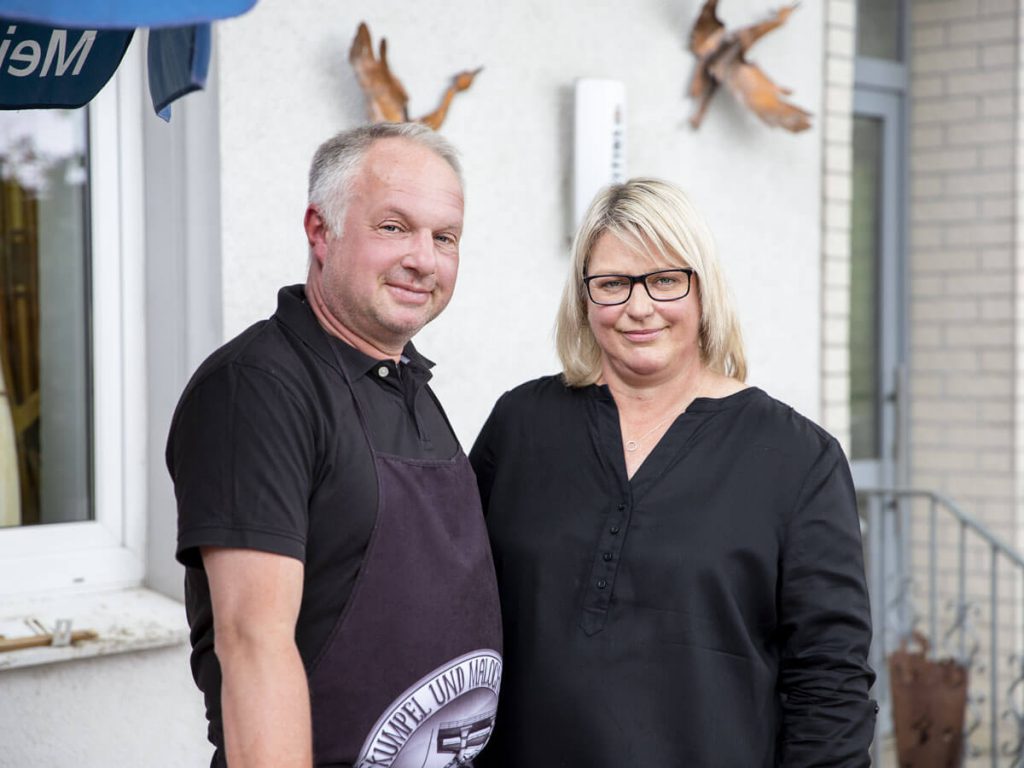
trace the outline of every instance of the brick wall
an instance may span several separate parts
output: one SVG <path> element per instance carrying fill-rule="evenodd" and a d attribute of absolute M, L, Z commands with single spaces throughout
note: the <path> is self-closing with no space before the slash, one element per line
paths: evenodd
<path fill-rule="evenodd" d="M 822 210 L 823 245 L 822 294 L 823 313 L 822 354 L 823 364 L 821 402 L 822 423 L 848 451 L 850 432 L 849 392 L 849 320 L 850 230 L 852 190 L 852 122 L 854 67 L 855 0 L 827 0 L 825 15 L 826 30 L 823 131 L 823 184 L 824 200 Z"/>
<path fill-rule="evenodd" d="M 1020 41 L 1024 41 L 1024 0 L 1018 0 L 1018 43 L 1017 64 L 1016 156 L 1014 166 L 1016 176 L 1014 189 L 1015 197 L 1015 246 L 1014 250 L 1015 298 L 1015 359 L 1014 372 L 1015 398 L 1014 402 L 1016 438 L 1014 468 L 1016 483 L 1016 544 L 1018 551 L 1024 552 L 1024 238 L 1020 238 L 1020 225 L 1024 220 L 1024 109 L 1019 107 L 1024 104 L 1024 59 L 1020 47 Z M 1018 605 L 1024 605 L 1024 584 L 1018 586 Z M 1021 642 L 1024 646 L 1024 637 Z"/>
<path fill-rule="evenodd" d="M 947 492 L 1003 535 L 1015 534 L 1014 495 L 1014 268 L 1017 0 L 914 0 L 912 7 L 910 171 L 911 175 L 910 238 L 911 476 L 913 484 Z"/>
<path fill-rule="evenodd" d="M 941 491 L 1008 543 L 1020 542 L 1018 442 L 1022 438 L 1015 398 L 1015 381 L 1022 357 L 1017 353 L 1017 282 L 1021 273 L 1016 245 L 1020 181 L 1016 166 L 1020 111 L 1018 94 L 1019 0 L 911 0 L 910 219 L 909 283 L 910 295 L 910 479 L 913 486 Z M 991 599 L 990 549 L 982 543 L 968 547 L 966 578 L 968 596 L 978 607 L 971 619 L 973 639 L 980 642 L 986 670 L 972 669 L 971 693 L 988 695 Z M 1021 642 L 1019 585 L 1011 570 L 1002 566 L 998 573 L 999 653 L 996 661 L 997 693 L 1009 686 L 1015 675 L 1008 658 Z M 939 531 L 942 631 L 952 619 L 947 600 L 954 594 L 958 529 L 947 524 Z M 916 542 L 912 554 L 920 601 L 927 567 L 926 510 L 914 516 Z M 975 745 L 985 750 L 988 730 L 975 737 Z M 990 717 L 986 703 L 979 712 L 986 730 Z M 1000 735 L 1004 741 L 1012 737 L 1006 722 Z"/>

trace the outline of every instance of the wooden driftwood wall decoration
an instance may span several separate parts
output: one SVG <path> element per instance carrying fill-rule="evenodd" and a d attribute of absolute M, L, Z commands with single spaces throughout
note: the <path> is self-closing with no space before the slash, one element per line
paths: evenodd
<path fill-rule="evenodd" d="M 748 62 L 745 56 L 750 47 L 764 35 L 783 25 L 798 3 L 783 8 L 763 22 L 731 31 L 726 30 L 716 13 L 718 0 L 706 0 L 690 36 L 690 49 L 697 59 L 695 70 L 689 88 L 689 96 L 699 102 L 690 122 L 694 129 L 699 127 L 713 95 L 720 85 L 724 85 L 748 108 L 767 124 L 795 132 L 806 130 L 810 125 L 811 114 L 781 98 L 792 93 L 787 89 L 778 86 L 755 64 Z"/>
<path fill-rule="evenodd" d="M 379 49 L 379 59 L 374 53 L 369 30 L 365 22 L 361 22 L 349 52 L 349 60 L 355 72 L 360 85 L 366 96 L 369 119 L 374 122 L 410 122 L 407 107 L 409 98 L 399 79 L 391 72 L 387 60 L 387 39 L 381 38 Z M 456 93 L 468 89 L 481 68 L 470 71 L 464 71 L 454 76 L 437 109 L 415 120 L 437 130 L 442 125 Z"/>

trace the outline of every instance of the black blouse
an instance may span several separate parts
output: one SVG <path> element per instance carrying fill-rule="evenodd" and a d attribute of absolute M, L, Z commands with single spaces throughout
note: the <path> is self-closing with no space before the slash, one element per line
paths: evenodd
<path fill-rule="evenodd" d="M 617 409 L 607 387 L 567 388 L 557 376 L 524 384 L 500 398 L 472 451 L 495 557 L 505 628 L 505 666 L 497 723 L 491 744 L 476 761 L 478 768 L 509 766 L 596 768 L 700 766 L 867 766 L 876 708 L 867 696 L 874 677 L 866 662 L 871 632 L 857 509 L 848 465 L 836 441 L 807 419 L 754 387 L 722 399 L 697 399 L 673 424 L 631 479 L 627 479 Z"/>

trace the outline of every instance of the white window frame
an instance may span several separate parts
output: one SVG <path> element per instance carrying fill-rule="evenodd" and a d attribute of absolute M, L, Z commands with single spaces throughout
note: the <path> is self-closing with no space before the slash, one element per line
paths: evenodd
<path fill-rule="evenodd" d="M 145 238 L 142 160 L 142 57 L 137 35 L 113 78 L 89 105 L 91 275 L 93 430 L 93 521 L 0 528 L 0 598 L 138 586 L 145 576 L 146 502 L 145 274 Z"/>

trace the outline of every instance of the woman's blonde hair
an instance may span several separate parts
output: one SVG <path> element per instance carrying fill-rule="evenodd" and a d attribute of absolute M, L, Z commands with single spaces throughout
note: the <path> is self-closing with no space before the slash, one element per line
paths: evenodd
<path fill-rule="evenodd" d="M 670 183 L 655 178 L 634 178 L 622 184 L 611 185 L 600 192 L 591 204 L 574 239 L 569 274 L 563 292 L 556 323 L 556 346 L 563 368 L 563 377 L 567 385 L 577 387 L 595 383 L 601 375 L 601 352 L 587 320 L 587 293 L 583 282 L 593 248 L 603 233 L 611 233 L 625 243 L 671 264 L 693 268 L 701 304 L 699 339 L 702 363 L 711 370 L 744 382 L 746 377 L 746 364 L 741 334 L 731 298 L 720 268 L 712 236 L 705 222 L 682 191 Z"/>

